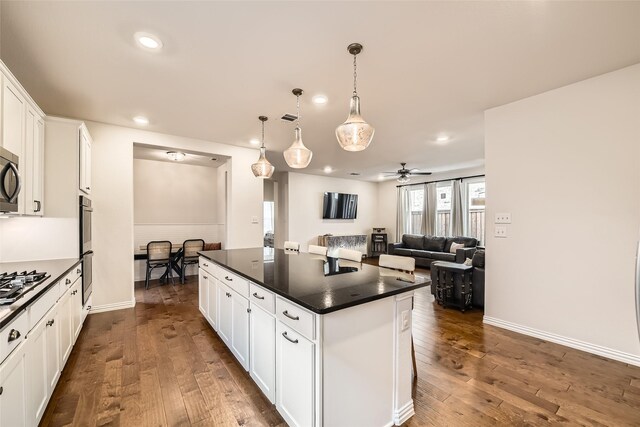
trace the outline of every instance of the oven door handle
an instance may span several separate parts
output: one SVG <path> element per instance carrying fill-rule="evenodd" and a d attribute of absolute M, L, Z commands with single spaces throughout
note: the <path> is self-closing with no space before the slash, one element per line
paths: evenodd
<path fill-rule="evenodd" d="M 8 162 L 0 172 L 0 192 L 5 200 L 9 203 L 14 203 L 18 197 L 21 187 L 21 179 L 17 168 L 12 162 Z M 16 178 L 16 187 L 13 193 L 9 195 L 5 186 L 5 182 L 6 176 L 9 171 L 13 172 Z"/>

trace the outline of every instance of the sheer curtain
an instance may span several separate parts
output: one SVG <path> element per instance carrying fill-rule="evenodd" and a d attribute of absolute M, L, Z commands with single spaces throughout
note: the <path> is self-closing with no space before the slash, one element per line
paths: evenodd
<path fill-rule="evenodd" d="M 411 228 L 411 212 L 410 201 L 408 191 L 408 187 L 397 187 L 397 207 L 396 230 L 396 241 L 400 242 L 403 234 L 405 234 L 409 232 Z"/>
<path fill-rule="evenodd" d="M 464 236 L 464 230 L 465 214 L 464 205 L 464 186 L 461 180 L 452 180 L 451 201 L 451 236 Z"/>
<path fill-rule="evenodd" d="M 436 183 L 428 183 L 424 185 L 424 200 L 423 223 L 423 231 L 425 235 L 435 235 L 436 231 L 437 200 Z"/>

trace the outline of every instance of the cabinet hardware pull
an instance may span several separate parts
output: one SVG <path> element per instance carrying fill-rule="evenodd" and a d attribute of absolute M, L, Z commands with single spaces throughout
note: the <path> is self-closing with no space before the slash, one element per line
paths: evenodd
<path fill-rule="evenodd" d="M 0 386 L 0 395 L 2 395 L 3 391 L 3 387 Z"/>
<path fill-rule="evenodd" d="M 208 277 L 207 276 L 203 276 L 203 279 L 208 280 Z"/>
<path fill-rule="evenodd" d="M 87 311 L 90 311 L 92 307 L 90 304 L 88 307 L 87 305 Z"/>
<path fill-rule="evenodd" d="M 293 320 L 299 320 L 299 316 L 293 316 L 289 314 L 287 310 L 285 310 L 284 312 L 283 310 L 283 315 L 284 315 L 289 318 Z"/>
<path fill-rule="evenodd" d="M 227 292 L 226 295 L 227 297 L 231 297 L 231 294 Z"/>
<path fill-rule="evenodd" d="M 228 277 L 229 276 L 225 276 L 225 280 L 229 281 L 233 281 L 233 279 Z"/>
<path fill-rule="evenodd" d="M 287 332 L 283 332 L 282 335 L 283 337 L 292 343 L 296 344 L 298 343 L 298 339 L 290 339 L 292 338 L 288 337 Z"/>
<path fill-rule="evenodd" d="M 251 309 L 249 308 L 247 308 L 247 313 L 251 313 Z"/>
<path fill-rule="evenodd" d="M 207 263 L 203 263 L 204 266 L 207 267 L 209 266 Z"/>
<path fill-rule="evenodd" d="M 47 321 L 46 325 L 48 326 L 52 326 L 54 323 L 54 319 Z"/>
<path fill-rule="evenodd" d="M 66 286 L 67 285 L 71 283 L 71 280 L 67 278 L 65 281 Z"/>
<path fill-rule="evenodd" d="M 81 273 L 81 269 L 79 267 L 76 271 L 77 274 L 80 274 Z"/>
<path fill-rule="evenodd" d="M 8 337 L 8 342 L 11 342 L 17 340 L 21 335 L 21 334 L 18 330 L 14 329 L 12 329 L 9 334 Z"/>
<path fill-rule="evenodd" d="M 90 190 L 90 187 L 88 186 L 84 188 L 88 189 L 86 190 Z"/>
<path fill-rule="evenodd" d="M 260 296 L 256 293 L 253 293 L 253 296 L 258 299 L 260 300 L 264 300 L 265 298 L 266 297 Z"/>

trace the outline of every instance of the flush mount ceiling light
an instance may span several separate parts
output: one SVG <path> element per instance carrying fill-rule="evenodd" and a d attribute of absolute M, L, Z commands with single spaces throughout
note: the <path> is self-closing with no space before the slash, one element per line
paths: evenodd
<path fill-rule="evenodd" d="M 156 51 L 162 48 L 163 44 L 161 40 L 157 37 L 151 34 L 144 32 L 135 32 L 134 37 L 139 46 L 147 50 Z"/>
<path fill-rule="evenodd" d="M 252 164 L 251 169 L 255 177 L 266 179 L 271 177 L 275 169 L 273 165 L 266 159 L 266 151 L 264 143 L 264 125 L 268 118 L 267 116 L 260 116 L 258 117 L 262 124 L 262 135 L 259 160 L 256 163 Z"/>
<path fill-rule="evenodd" d="M 182 152 L 170 151 L 169 151 L 165 153 L 169 159 L 173 161 L 182 161 L 185 159 L 186 155 L 186 154 Z"/>
<path fill-rule="evenodd" d="M 306 168 L 309 164 L 312 158 L 313 153 L 303 144 L 300 125 L 300 103 L 299 99 L 303 92 L 303 89 L 296 88 L 291 91 L 296 96 L 297 104 L 297 110 L 295 134 L 295 139 L 291 146 L 284 151 L 284 157 L 289 167 L 296 169 Z"/>
<path fill-rule="evenodd" d="M 254 138 L 250 140 L 250 144 L 255 145 L 260 145 L 260 143 L 261 143 L 259 139 L 255 138 Z"/>
<path fill-rule="evenodd" d="M 450 137 L 447 135 L 441 135 L 436 138 L 436 142 L 440 144 L 443 144 L 449 141 Z"/>
<path fill-rule="evenodd" d="M 143 125 L 148 125 L 149 123 L 149 119 L 143 116 L 137 116 L 133 118 L 133 120 L 136 124 Z"/>
<path fill-rule="evenodd" d="M 318 94 L 320 95 L 317 95 L 313 96 L 312 101 L 314 104 L 319 105 L 323 105 L 327 103 L 328 101 L 328 100 L 327 96 Z"/>
<path fill-rule="evenodd" d="M 348 46 L 348 52 L 353 55 L 354 78 L 353 93 L 350 104 L 350 112 L 346 121 L 336 128 L 336 136 L 341 147 L 347 151 L 361 151 L 367 148 L 371 142 L 374 134 L 375 129 L 364 120 L 360 113 L 360 99 L 357 94 L 357 67 L 356 58 L 363 48 L 361 44 L 357 43 L 353 43 Z"/>

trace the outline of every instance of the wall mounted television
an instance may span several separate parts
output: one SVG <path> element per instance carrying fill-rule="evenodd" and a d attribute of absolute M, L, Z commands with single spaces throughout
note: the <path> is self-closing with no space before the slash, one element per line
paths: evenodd
<path fill-rule="evenodd" d="M 324 192 L 323 211 L 323 219 L 355 219 L 357 216 L 358 195 L 354 194 L 347 194 L 331 192 Z"/>

